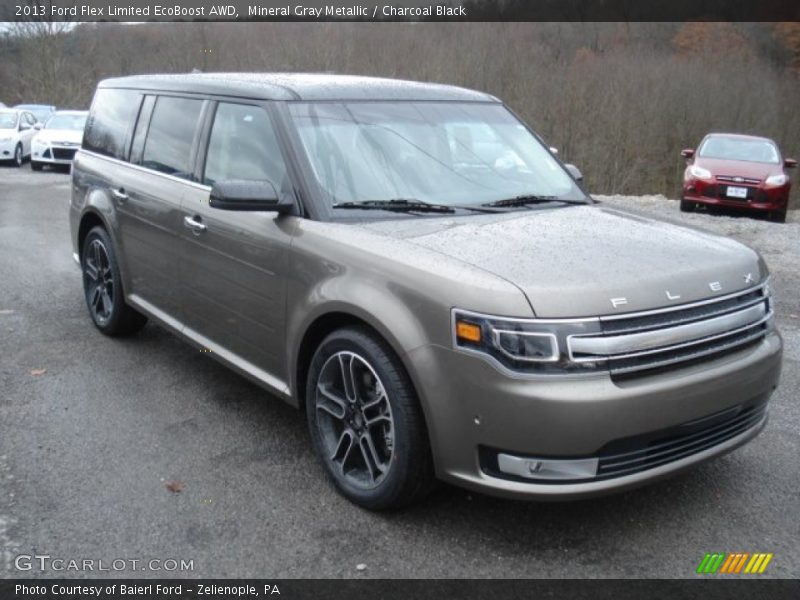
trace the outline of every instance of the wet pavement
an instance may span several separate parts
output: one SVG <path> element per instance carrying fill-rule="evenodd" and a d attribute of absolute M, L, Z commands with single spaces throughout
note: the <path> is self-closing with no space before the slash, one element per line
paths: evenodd
<path fill-rule="evenodd" d="M 80 290 L 80 273 L 72 258 L 67 217 L 69 175 L 56 172 L 33 173 L 26 164 L 21 170 L 0 166 L 0 577 L 17 576 L 380 577 L 691 577 L 706 551 L 775 553 L 765 576 L 800 577 L 800 460 L 800 321 L 797 241 L 780 251 L 794 256 L 773 266 L 780 322 L 788 345 L 783 380 L 771 403 L 771 419 L 761 437 L 735 452 L 675 478 L 642 489 L 600 499 L 560 504 L 503 501 L 443 486 L 424 503 L 399 512 L 376 515 L 354 507 L 335 493 L 314 459 L 302 415 L 153 324 L 131 339 L 109 339 L 99 334 L 90 323 Z M 16 556 L 37 554 L 69 560 L 126 561 L 125 571 L 85 572 L 15 568 Z M 729 232 L 759 249 L 774 244 L 770 233 L 787 226 L 742 220 Z M 721 228 L 712 215 L 693 215 L 700 227 Z M 192 562 L 192 571 L 170 570 L 169 560 Z M 140 570 L 153 558 L 159 570 Z M 643 204 L 642 212 L 664 210 Z"/>

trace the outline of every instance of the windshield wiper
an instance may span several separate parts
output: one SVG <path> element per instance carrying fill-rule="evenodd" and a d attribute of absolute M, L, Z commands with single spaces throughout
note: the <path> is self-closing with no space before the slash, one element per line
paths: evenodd
<path fill-rule="evenodd" d="M 478 212 L 486 212 L 491 213 L 503 211 L 494 210 L 490 207 L 483 205 L 448 205 L 428 203 L 420 200 L 397 198 L 399 199 L 383 200 L 352 201 L 334 204 L 333 208 L 349 209 L 382 210 L 398 212 L 414 212 L 453 213 L 458 209 L 468 210 Z"/>
<path fill-rule="evenodd" d="M 586 205 L 590 203 L 580 200 L 563 199 L 556 196 L 548 196 L 542 195 L 526 194 L 491 202 L 484 205 L 491 207 L 507 207 L 522 206 L 541 203 L 558 202 L 566 204 L 579 205 Z"/>
<path fill-rule="evenodd" d="M 424 212 L 451 213 L 455 212 L 454 208 L 445 205 L 433 204 L 413 199 L 393 199 L 391 200 L 376 200 L 354 201 L 333 204 L 333 208 L 344 209 L 384 210 L 398 212 Z"/>

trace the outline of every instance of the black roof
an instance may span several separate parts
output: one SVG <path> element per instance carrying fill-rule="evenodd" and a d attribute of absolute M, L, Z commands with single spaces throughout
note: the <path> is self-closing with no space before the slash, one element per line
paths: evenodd
<path fill-rule="evenodd" d="M 108 79 L 101 81 L 98 88 L 131 88 L 144 90 L 181 92 L 236 96 L 254 99 L 279 100 L 441 100 L 483 102 L 499 102 L 496 98 L 488 94 L 454 86 L 381 78 L 345 75 L 308 73 L 193 73 L 189 74 L 170 74 L 142 75 Z"/>

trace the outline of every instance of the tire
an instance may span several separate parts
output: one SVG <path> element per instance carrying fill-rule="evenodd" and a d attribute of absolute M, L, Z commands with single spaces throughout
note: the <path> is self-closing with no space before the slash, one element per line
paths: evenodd
<path fill-rule="evenodd" d="M 148 319 L 125 303 L 120 272 L 110 237 L 103 227 L 95 226 L 87 235 L 83 244 L 81 256 L 81 268 L 83 275 L 84 296 L 93 322 L 102 333 L 109 336 L 121 336 L 133 334 L 141 329 Z"/>
<path fill-rule="evenodd" d="M 680 210 L 683 212 L 694 212 L 696 208 L 696 204 L 697 203 L 685 200 L 680 200 Z"/>
<path fill-rule="evenodd" d="M 770 212 L 768 216 L 770 221 L 778 223 L 785 223 L 787 216 L 787 210 L 777 211 Z"/>
<path fill-rule="evenodd" d="M 43 167 L 43 163 L 31 160 L 30 162 L 30 166 L 33 171 L 42 171 Z"/>
<path fill-rule="evenodd" d="M 15 149 L 14 156 L 12 160 L 13 164 L 18 168 L 22 167 L 24 157 L 23 156 L 23 149 L 21 144 L 18 144 Z"/>
<path fill-rule="evenodd" d="M 326 337 L 315 352 L 310 365 L 306 388 L 306 412 L 312 443 L 319 460 L 338 491 L 355 504 L 371 510 L 399 508 L 419 500 L 431 490 L 435 481 L 433 466 L 424 418 L 410 379 L 396 355 L 384 341 L 365 327 L 349 327 L 335 331 Z"/>

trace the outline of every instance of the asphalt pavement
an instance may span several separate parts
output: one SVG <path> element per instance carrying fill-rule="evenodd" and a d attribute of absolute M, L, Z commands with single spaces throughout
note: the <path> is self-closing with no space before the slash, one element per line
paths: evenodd
<path fill-rule="evenodd" d="M 92 327 L 82 296 L 80 273 L 72 258 L 67 213 L 70 190 L 69 176 L 62 172 L 33 173 L 26 164 L 21 170 L 0 166 L 0 577 L 108 576 L 145 577 L 514 577 L 692 577 L 706 551 L 775 553 L 764 577 L 800 577 L 800 414 L 798 399 L 800 383 L 800 253 L 796 244 L 781 250 L 795 255 L 772 269 L 779 294 L 779 322 L 788 343 L 782 382 L 772 400 L 770 421 L 758 439 L 732 453 L 672 479 L 634 491 L 598 499 L 561 504 L 505 501 L 443 486 L 424 503 L 402 511 L 377 515 L 357 508 L 335 493 L 314 458 L 302 415 L 154 324 L 129 340 L 105 338 Z M 756 248 L 772 243 L 769 232 L 792 226 L 758 222 L 758 236 L 747 219 L 739 219 L 740 236 Z M 92 560 L 95 571 L 69 571 L 70 561 Z M 716 216 L 694 215 L 712 230 Z M 43 571 L 38 561 L 17 556 L 50 556 Z"/>

